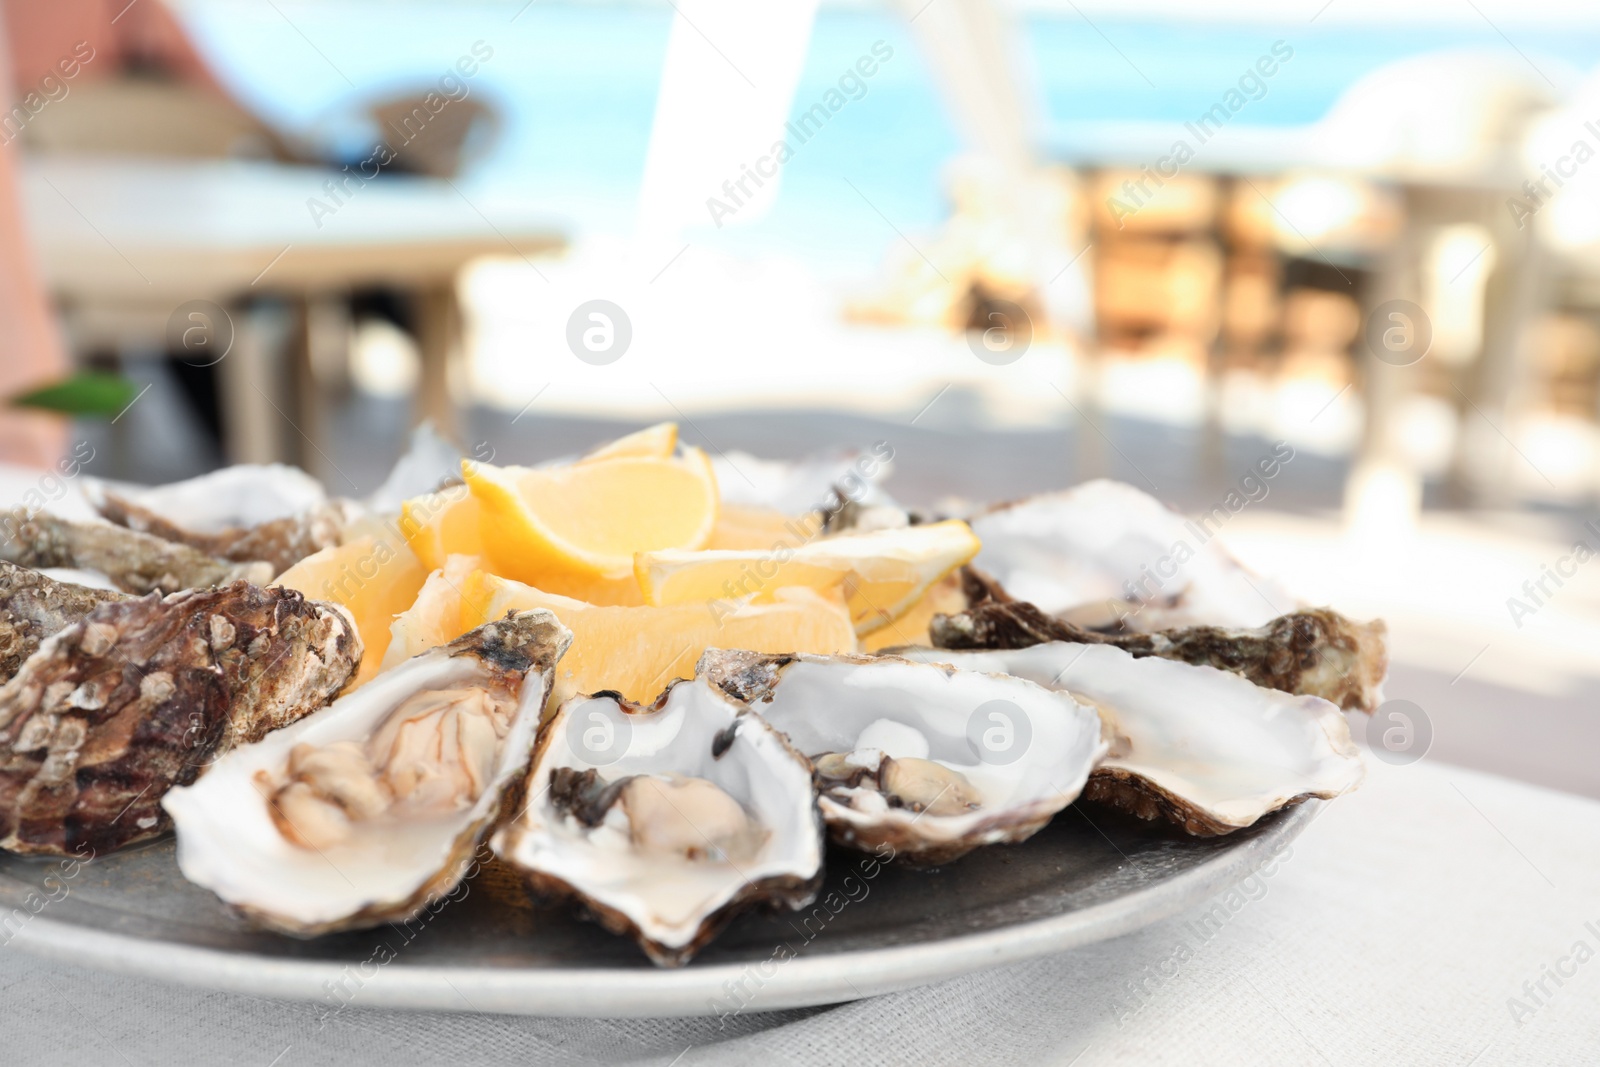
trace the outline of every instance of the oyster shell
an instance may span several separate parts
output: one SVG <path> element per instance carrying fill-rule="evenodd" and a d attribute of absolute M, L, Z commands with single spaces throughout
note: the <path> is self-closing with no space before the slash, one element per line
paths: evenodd
<path fill-rule="evenodd" d="M 1047 614 L 1061 615 L 1092 630 L 1119 624 L 1122 630 L 1155 631 L 1190 625 L 1213 625 L 1234 628 L 1260 627 L 1300 606 L 1288 592 L 1270 580 L 1251 574 L 1217 542 L 1206 518 L 1190 521 L 1131 485 L 1097 479 L 1065 490 L 994 507 L 968 519 L 984 546 L 973 564 L 993 577 L 1016 599 L 1028 601 Z"/>
<path fill-rule="evenodd" d="M 224 585 L 239 580 L 262 586 L 274 576 L 272 565 L 264 561 L 238 562 L 219 559 L 187 545 L 110 524 L 72 522 L 46 513 L 15 509 L 0 515 L 0 526 L 10 533 L 0 544 L 0 560 L 32 568 L 79 568 L 105 574 L 119 589 L 132 594 L 173 593 L 180 590 Z"/>
<path fill-rule="evenodd" d="M 1330 701 L 1261 687 L 1230 672 L 1156 657 L 1140 658 L 1113 646 L 1052 642 L 1010 651 L 907 650 L 906 657 L 923 663 L 943 663 L 974 671 L 1002 671 L 1091 701 L 1105 718 L 1112 743 L 1110 753 L 1091 776 L 1082 796 L 1129 810 L 1145 819 L 1164 818 L 1197 835 L 1216 835 L 1252 825 L 1265 814 L 1309 797 L 1332 798 L 1357 786 L 1365 772 L 1343 716 Z"/>
<path fill-rule="evenodd" d="M 125 594 L 58 581 L 39 571 L 0 561 L 0 683 L 10 679 L 46 638 L 88 615 L 98 604 L 127 598 Z"/>
<path fill-rule="evenodd" d="M 516 797 L 556 664 L 572 637 L 548 610 L 511 614 L 406 662 L 286 729 L 229 752 L 196 784 L 169 792 L 162 802 L 177 826 L 179 866 L 189 880 L 209 889 L 259 925 L 303 937 L 409 918 L 462 881 L 483 837 Z"/>
<path fill-rule="evenodd" d="M 209 761 L 236 744 L 252 741 L 322 705 L 346 682 L 360 656 L 361 645 L 353 625 L 340 609 L 279 588 L 263 589 L 240 582 L 224 587 L 103 603 L 44 642 L 0 690 L 0 846 L 13 851 L 67 853 L 85 843 L 99 854 L 163 833 L 168 824 L 159 804 L 167 789 L 194 780 Z"/>
<path fill-rule="evenodd" d="M 956 615 L 936 615 L 929 628 L 934 647 L 953 649 L 1018 649 L 1053 641 L 1112 645 L 1137 657 L 1156 656 L 1235 672 L 1262 686 L 1297 694 L 1320 696 L 1348 710 L 1373 711 L 1382 701 L 1388 661 L 1383 620 L 1359 624 L 1329 609 L 1309 609 L 1283 615 L 1258 628 L 1235 629 L 1213 626 L 1191 626 L 1156 632 L 1097 633 L 1046 614 L 1027 602 L 988 600 Z"/>
<path fill-rule="evenodd" d="M 212 556 L 233 561 L 267 560 L 276 575 L 311 553 L 340 542 L 342 531 L 355 515 L 347 502 L 329 500 L 321 483 L 297 468 L 274 464 L 230 466 L 192 479 L 156 487 L 127 486 L 86 478 L 82 492 L 90 504 L 109 522 L 191 547 Z"/>
<path fill-rule="evenodd" d="M 441 435 L 430 421 L 425 420 L 412 430 L 406 449 L 381 485 L 361 502 L 367 511 L 382 514 L 399 514 L 405 501 L 424 494 L 437 491 L 446 483 L 460 484 L 461 461 L 467 457 L 458 447 Z M 487 460 L 492 456 L 479 455 L 476 459 Z"/>
<path fill-rule="evenodd" d="M 801 908 L 813 901 L 821 879 L 822 837 L 807 764 L 769 725 L 702 680 L 676 682 L 650 707 L 631 704 L 610 693 L 567 700 L 543 729 L 526 791 L 535 799 L 492 840 L 496 854 L 523 871 L 536 895 L 577 899 L 607 930 L 633 938 L 657 965 L 680 965 L 701 949 L 739 912 L 757 904 Z"/>
<path fill-rule="evenodd" d="M 835 842 L 869 852 L 886 843 L 912 864 L 931 865 L 952 861 L 980 845 L 1025 840 L 1074 800 L 1105 751 L 1097 712 L 1067 695 L 1006 674 L 956 669 L 894 657 L 776 655 L 712 650 L 699 661 L 699 675 L 748 704 L 812 761 L 822 815 Z"/>
<path fill-rule="evenodd" d="M 738 450 L 712 457 L 712 465 L 723 504 L 769 508 L 791 515 L 803 515 L 811 511 L 834 512 L 848 502 L 870 506 L 894 507 L 894 501 L 878 484 L 890 475 L 894 451 L 887 441 L 877 442 L 865 451 L 846 450 L 795 461 L 762 459 Z"/>

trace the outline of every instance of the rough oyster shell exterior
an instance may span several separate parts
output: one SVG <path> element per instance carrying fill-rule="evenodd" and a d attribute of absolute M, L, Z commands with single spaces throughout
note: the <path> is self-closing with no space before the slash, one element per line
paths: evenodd
<path fill-rule="evenodd" d="M 263 586 L 275 575 L 271 565 L 263 561 L 241 562 L 218 559 L 193 547 L 106 523 L 77 523 L 42 512 L 14 509 L 0 515 L 0 525 L 9 535 L 0 541 L 0 559 L 31 568 L 72 568 L 103 573 L 121 590 L 137 595 L 216 586 L 240 580 Z"/>
<path fill-rule="evenodd" d="M 1263 687 L 1325 698 L 1347 710 L 1373 711 L 1382 701 L 1388 666 L 1385 625 L 1382 619 L 1360 624 L 1330 609 L 1307 609 L 1283 615 L 1258 628 L 1239 629 L 1213 626 L 1187 626 L 1164 631 L 1099 633 L 1049 615 L 1027 602 L 991 599 L 958 614 L 935 616 L 929 633 L 936 648 L 975 650 L 1024 648 L 1051 641 L 1111 645 L 1138 657 L 1153 656 L 1232 671 Z"/>
<path fill-rule="evenodd" d="M 238 582 L 224 587 L 108 602 L 47 640 L 0 691 L 0 847 L 19 852 L 68 853 L 85 844 L 99 855 L 163 833 L 170 824 L 159 803 L 169 788 L 193 781 L 220 753 L 298 719 L 326 702 L 346 683 L 361 655 L 360 639 L 346 613 L 334 606 L 305 599 L 299 592 Z"/>
<path fill-rule="evenodd" d="M 0 561 L 0 683 L 10 679 L 45 639 L 87 616 L 98 604 L 127 599 L 126 594 L 58 581 L 39 571 Z"/>

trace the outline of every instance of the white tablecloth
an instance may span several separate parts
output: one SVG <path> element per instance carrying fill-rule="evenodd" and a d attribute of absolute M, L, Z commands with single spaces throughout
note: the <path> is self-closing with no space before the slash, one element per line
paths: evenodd
<path fill-rule="evenodd" d="M 1398 769 L 1374 762 L 1363 789 L 1328 806 L 1273 872 L 1250 885 L 1247 900 L 1207 933 L 1194 914 L 1069 954 L 839 1007 L 739 1017 L 720 1031 L 716 1020 L 588 1020 L 344 1010 L 318 1029 L 318 1008 L 99 973 L 31 958 L 11 946 L 0 951 L 0 1063 L 339 1065 L 434 1063 L 575 1064 L 622 1061 L 676 1065 L 958 1064 L 1336 1064 L 1600 1064 L 1600 803 L 1426 761 Z"/>

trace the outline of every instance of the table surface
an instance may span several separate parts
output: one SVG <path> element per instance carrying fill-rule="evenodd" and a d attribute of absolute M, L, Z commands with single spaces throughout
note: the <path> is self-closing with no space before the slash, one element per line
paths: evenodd
<path fill-rule="evenodd" d="M 10 944 L 0 949 L 0 982 L 8 1012 L 8 1051 L 20 1062 L 168 1063 L 179 1048 L 193 1062 L 356 1065 L 425 1062 L 730 1064 L 803 1065 L 840 1062 L 843 1049 L 852 1063 L 1098 1064 L 1583 1064 L 1600 1044 L 1600 968 L 1585 965 L 1600 949 L 1600 803 L 1425 760 L 1402 768 L 1376 762 L 1363 789 L 1331 804 L 1277 864 L 1199 910 L 1113 941 L 916 990 L 840 1006 L 700 1019 L 568 1019 L 389 1012 L 349 1005 L 287 1003 L 96 972 L 34 959 Z"/>
<path fill-rule="evenodd" d="M 200 161 L 56 156 L 29 159 L 23 172 L 26 212 L 41 267 L 53 292 L 70 297 L 105 299 L 215 299 L 252 289 L 303 291 L 329 285 L 426 283 L 448 279 L 467 259 L 488 254 L 540 255 L 563 247 L 565 226 L 554 214 L 522 203 L 481 201 L 458 181 L 385 174 L 364 184 L 352 179 L 331 194 L 324 184 L 342 176 L 330 169 L 238 160 Z"/>

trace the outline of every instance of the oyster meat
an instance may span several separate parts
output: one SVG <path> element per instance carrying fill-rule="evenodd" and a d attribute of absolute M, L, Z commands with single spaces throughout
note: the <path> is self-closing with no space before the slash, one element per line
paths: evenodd
<path fill-rule="evenodd" d="M 542 730 L 526 793 L 534 799 L 492 841 L 496 854 L 523 871 L 536 895 L 578 900 L 607 930 L 633 938 L 657 965 L 682 965 L 708 942 L 739 912 L 756 904 L 801 908 L 813 901 L 821 879 L 822 835 L 807 764 L 766 722 L 702 680 L 676 682 L 651 706 L 633 705 L 610 693 L 567 700 Z"/>
<path fill-rule="evenodd" d="M 10 679 L 46 638 L 88 615 L 98 604 L 127 598 L 125 594 L 59 581 L 39 571 L 0 561 L 0 683 Z"/>
<path fill-rule="evenodd" d="M 483 837 L 514 799 L 525 770 L 554 667 L 572 637 L 548 610 L 511 614 L 403 663 L 299 722 L 226 754 L 198 783 L 168 792 L 163 802 L 177 827 L 179 867 L 189 880 L 207 888 L 259 925 L 301 937 L 407 919 L 456 886 L 466 874 Z"/>
<path fill-rule="evenodd" d="M 1209 517 L 1188 520 L 1130 484 L 1097 479 L 1065 490 L 994 507 L 971 517 L 969 523 L 984 545 L 974 564 L 995 578 L 1011 596 L 1091 629 L 1119 626 L 1125 630 L 1155 631 L 1190 625 L 1213 625 L 1234 628 L 1260 627 L 1300 606 L 1288 592 L 1270 580 L 1252 574 L 1219 544 Z"/>
<path fill-rule="evenodd" d="M 1083 790 L 1084 799 L 1106 802 L 1148 819 L 1164 818 L 1197 835 L 1216 835 L 1249 826 L 1268 813 L 1310 797 L 1331 798 L 1354 788 L 1363 777 L 1363 765 L 1342 713 L 1328 700 L 1260 687 L 1234 673 L 1158 657 L 1136 658 L 1127 651 L 1106 645 L 1051 642 L 1011 651 L 906 650 L 906 657 L 924 663 L 945 663 L 970 671 L 1000 671 L 1072 694 L 1094 704 L 1105 718 L 1112 747 Z"/>
<path fill-rule="evenodd" d="M 15 509 L 0 515 L 0 524 L 9 534 L 0 544 L 0 560 L 32 568 L 76 568 L 105 574 L 119 590 L 138 595 L 223 585 L 240 580 L 264 586 L 276 574 L 271 564 L 263 561 L 239 562 L 219 559 L 193 547 L 148 534 L 105 523 L 73 522 L 44 513 Z"/>
<path fill-rule="evenodd" d="M 1382 701 L 1388 661 L 1383 620 L 1359 624 L 1329 609 L 1308 609 L 1283 615 L 1258 628 L 1233 629 L 1216 626 L 1187 626 L 1163 631 L 1098 633 L 1048 615 L 1027 602 L 990 599 L 955 615 L 936 615 L 929 628 L 934 647 L 953 649 L 1017 649 L 1054 641 L 1111 645 L 1138 657 L 1155 656 L 1232 671 L 1261 686 L 1292 693 L 1320 696 L 1348 710 L 1373 711 Z"/>
<path fill-rule="evenodd" d="M 44 642 L 0 690 L 0 847 L 19 852 L 69 853 L 85 843 L 99 854 L 163 833 L 168 824 L 159 802 L 168 789 L 194 780 L 218 754 L 296 720 L 326 702 L 350 677 L 362 651 L 356 629 L 342 610 L 279 588 L 263 589 L 239 582 L 224 587 L 106 602 Z"/>
<path fill-rule="evenodd" d="M 90 504 L 109 522 L 195 548 L 211 556 L 239 562 L 263 560 L 272 565 L 274 576 L 317 550 L 339 543 L 343 529 L 355 515 L 348 503 L 329 499 L 321 483 L 301 470 L 280 464 L 252 465 L 240 464 L 183 481 L 156 487 L 127 486 L 86 478 L 83 491 Z"/>
<path fill-rule="evenodd" d="M 869 852 L 885 844 L 912 864 L 933 865 L 951 861 L 981 845 L 1025 840 L 1077 797 L 1090 772 L 1106 752 L 1096 711 L 1069 696 L 1017 677 L 885 657 L 780 655 L 712 650 L 700 660 L 699 674 L 726 692 L 746 702 L 812 761 L 822 815 L 835 842 Z"/>

